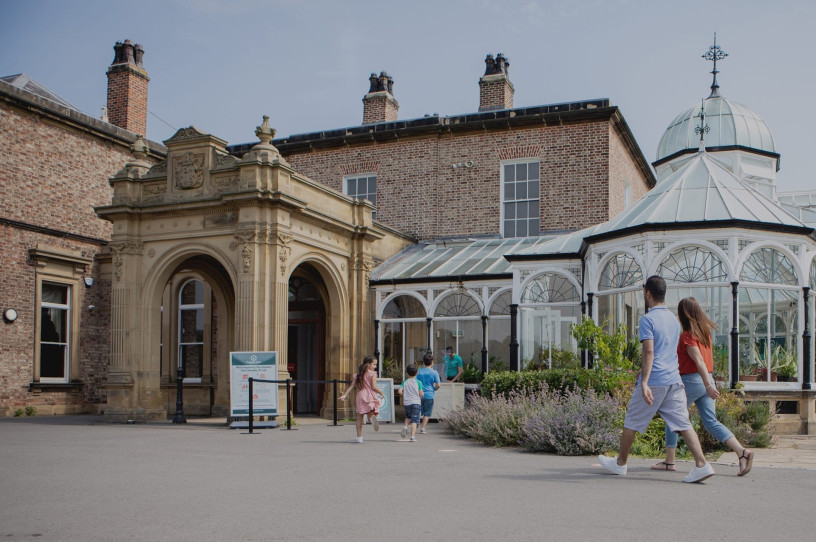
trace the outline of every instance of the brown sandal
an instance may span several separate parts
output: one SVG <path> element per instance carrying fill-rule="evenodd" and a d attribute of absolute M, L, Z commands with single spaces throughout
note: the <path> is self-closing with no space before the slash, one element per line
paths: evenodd
<path fill-rule="evenodd" d="M 751 471 L 752 467 L 753 455 L 754 455 L 749 449 L 744 449 L 738 459 L 741 469 L 736 476 L 743 476 L 747 474 Z M 745 466 L 742 466 L 742 462 L 743 458 L 746 461 Z"/>
<path fill-rule="evenodd" d="M 668 463 L 665 461 L 661 461 L 661 462 L 654 464 L 650 467 L 652 470 L 667 471 L 676 471 L 675 464 L 673 463 Z"/>

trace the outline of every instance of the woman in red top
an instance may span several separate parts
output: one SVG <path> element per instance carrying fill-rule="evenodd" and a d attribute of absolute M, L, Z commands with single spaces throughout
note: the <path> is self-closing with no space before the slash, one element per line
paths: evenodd
<path fill-rule="evenodd" d="M 678 306 L 678 315 L 683 331 L 680 337 L 677 349 L 680 373 L 686 392 L 688 405 L 696 404 L 703 425 L 708 432 L 718 440 L 724 443 L 738 455 L 740 469 L 737 476 L 744 476 L 752 469 L 753 453 L 742 446 L 735 436 L 716 418 L 715 401 L 719 396 L 713 377 L 713 358 L 711 332 L 718 326 L 708 318 L 694 297 L 681 299 Z M 674 471 L 678 435 L 666 428 L 666 460 L 652 466 L 652 469 Z"/>

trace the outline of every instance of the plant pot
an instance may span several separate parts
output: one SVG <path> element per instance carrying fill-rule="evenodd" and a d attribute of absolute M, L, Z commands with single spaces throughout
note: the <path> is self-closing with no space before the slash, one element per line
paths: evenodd
<path fill-rule="evenodd" d="M 758 379 L 758 375 L 739 375 L 739 380 L 742 381 L 757 381 Z"/>

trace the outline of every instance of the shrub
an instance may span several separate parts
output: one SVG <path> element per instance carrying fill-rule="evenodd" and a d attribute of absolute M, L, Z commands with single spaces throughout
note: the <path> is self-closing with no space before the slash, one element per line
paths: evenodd
<path fill-rule="evenodd" d="M 25 409 L 25 415 L 30 417 L 32 416 L 36 416 L 37 412 L 36 407 L 32 406 L 26 406 Z"/>
<path fill-rule="evenodd" d="M 607 395 L 600 396 L 591 389 L 561 393 L 541 394 L 544 401 L 542 408 L 536 410 L 525 420 L 522 446 L 531 451 L 552 451 L 561 455 L 583 455 L 601 453 L 617 446 L 620 431 L 616 428 L 618 405 L 617 401 Z"/>
<path fill-rule="evenodd" d="M 608 396 L 600 396 L 593 390 L 570 391 L 563 393 L 550 390 L 544 382 L 536 393 L 515 392 L 490 398 L 476 396 L 471 398 L 466 408 L 449 414 L 444 421 L 447 428 L 455 435 L 498 447 L 512 445 L 519 445 L 530 451 L 553 452 L 564 455 L 580 455 L 598 453 L 614 447 L 617 442 L 619 432 L 617 426 L 619 407 L 616 400 Z"/>
<path fill-rule="evenodd" d="M 577 369 L 555 369 L 536 371 L 508 372 L 492 372 L 485 376 L 482 382 L 480 392 L 482 396 L 489 398 L 500 395 L 507 396 L 510 392 L 534 394 L 545 386 L 550 389 L 562 392 L 570 390 L 593 389 L 598 393 L 609 394 L 622 386 L 624 382 L 633 380 L 635 375 L 625 372 L 612 372 L 590 369 L 575 368 Z"/>
<path fill-rule="evenodd" d="M 463 367 L 463 371 L 461 381 L 465 383 L 474 384 L 480 383 L 482 381 L 484 376 L 482 371 L 475 366 L 471 361 Z"/>
<path fill-rule="evenodd" d="M 524 421 L 534 409 L 538 408 L 537 402 L 529 394 L 512 392 L 505 396 L 500 396 L 490 399 L 476 395 L 469 396 L 466 408 L 451 412 L 444 420 L 445 425 L 454 435 L 475 440 L 492 446 L 499 447 L 510 445 L 516 445 L 522 440 L 522 429 Z"/>
<path fill-rule="evenodd" d="M 632 352 L 635 347 L 626 339 L 627 329 L 625 324 L 619 324 L 612 335 L 603 330 L 609 326 L 608 321 L 604 322 L 603 326 L 598 326 L 591 318 L 584 316 L 581 323 L 571 325 L 570 330 L 571 335 L 575 338 L 579 349 L 586 350 L 592 353 L 598 367 L 613 370 L 629 370 L 638 365 L 637 360 L 631 360 L 636 355 Z"/>
<path fill-rule="evenodd" d="M 25 411 L 21 408 L 19 408 L 15 410 L 13 416 L 16 417 L 23 417 L 25 413 Z"/>

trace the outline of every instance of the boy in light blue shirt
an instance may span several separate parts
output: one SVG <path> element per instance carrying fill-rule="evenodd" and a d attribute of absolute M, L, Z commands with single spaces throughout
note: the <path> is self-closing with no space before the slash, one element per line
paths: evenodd
<path fill-rule="evenodd" d="M 422 384 L 424 395 L 421 401 L 421 424 L 419 433 L 423 434 L 426 433 L 426 427 L 433 410 L 434 400 L 434 392 L 439 389 L 441 380 L 438 372 L 433 368 L 434 358 L 432 354 L 429 353 L 424 356 L 423 361 L 424 367 L 419 370 L 416 378 Z"/>
<path fill-rule="evenodd" d="M 416 441 L 416 428 L 420 421 L 421 401 L 424 395 L 422 383 L 415 379 L 418 371 L 415 365 L 411 364 L 406 367 L 406 373 L 408 377 L 401 385 L 398 393 L 403 396 L 403 402 L 405 410 L 405 419 L 404 426 L 401 432 L 401 437 L 405 438 L 408 433 L 410 420 L 410 441 Z"/>

